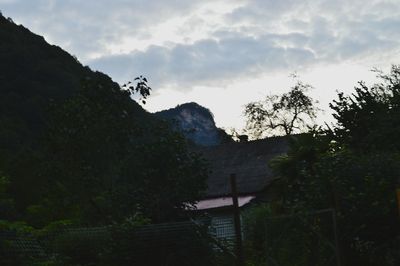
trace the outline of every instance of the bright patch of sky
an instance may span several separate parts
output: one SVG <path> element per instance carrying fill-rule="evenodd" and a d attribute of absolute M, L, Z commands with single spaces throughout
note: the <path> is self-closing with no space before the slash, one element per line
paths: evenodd
<path fill-rule="evenodd" d="M 151 111 L 166 109 L 185 102 L 194 101 L 208 108 L 213 112 L 218 126 L 242 128 L 244 124 L 243 109 L 246 103 L 261 99 L 268 94 L 286 92 L 293 83 L 289 75 L 296 72 L 302 81 L 316 87 L 309 93 L 320 102 L 320 108 L 327 110 L 320 115 L 319 122 L 331 121 L 328 105 L 337 95 L 336 90 L 350 94 L 360 79 L 372 84 L 375 80 L 370 68 L 377 67 L 387 71 L 391 64 L 400 64 L 400 1 L 396 0 L 335 0 L 311 0 L 307 1 L 285 0 L 166 0 L 162 1 L 148 0 L 0 0 L 0 10 L 15 21 L 22 24 L 34 32 L 45 37 L 50 43 L 58 45 L 77 57 L 84 64 L 104 72 L 121 84 L 139 75 L 147 76 L 154 91 L 145 107 Z"/>

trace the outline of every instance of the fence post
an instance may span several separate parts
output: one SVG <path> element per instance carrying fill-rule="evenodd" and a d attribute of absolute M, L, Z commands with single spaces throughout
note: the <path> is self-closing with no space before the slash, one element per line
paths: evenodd
<path fill-rule="evenodd" d="M 236 255 L 237 259 L 236 264 L 238 266 L 243 266 L 244 264 L 242 248 L 242 235 L 240 217 L 240 213 L 238 201 L 238 197 L 236 183 L 236 176 L 235 174 L 231 174 L 230 176 L 231 190 L 233 204 L 234 220 L 235 231 L 236 241 L 235 245 L 236 251 Z"/>

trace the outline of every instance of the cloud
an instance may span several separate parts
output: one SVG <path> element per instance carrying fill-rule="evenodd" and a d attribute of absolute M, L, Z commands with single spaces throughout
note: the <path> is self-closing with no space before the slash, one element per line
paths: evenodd
<path fill-rule="evenodd" d="M 183 90 L 189 89 L 194 85 L 221 85 L 250 76 L 255 77 L 267 73 L 283 72 L 288 73 L 315 66 L 361 60 L 370 63 L 389 56 L 399 60 L 400 34 L 400 2 L 396 0 L 352 0 L 313 0 L 307 1 L 285 0 L 207 0 L 201 1 L 173 0 L 156 1 L 146 0 L 91 0 L 86 1 L 76 0 L 38 0 L 34 1 L 16 0 L 1 0 L 3 13 L 46 37 L 51 42 L 59 45 L 76 56 L 85 63 L 110 75 L 119 82 L 125 82 L 141 74 L 147 76 L 155 88 L 168 86 Z"/>
<path fill-rule="evenodd" d="M 125 79 L 129 76 L 127 72 L 148 75 L 158 86 L 173 85 L 177 88 L 185 89 L 193 85 L 216 84 L 241 78 L 250 75 L 256 76 L 266 72 L 283 71 L 290 72 L 319 64 L 335 63 L 372 57 L 379 57 L 384 53 L 393 53 L 399 46 L 400 18 L 396 15 L 400 5 L 389 1 L 374 1 L 367 3 L 363 1 L 299 1 L 290 0 L 280 1 L 251 0 L 224 16 L 224 22 L 219 25 L 203 39 L 189 44 L 174 43 L 168 46 L 153 46 L 143 51 L 136 51 L 122 55 L 106 56 L 90 62 L 94 67 L 107 72 L 120 79 Z"/>
<path fill-rule="evenodd" d="M 17 0 L 0 0 L 0 4 L 10 4 L 15 2 Z"/>
<path fill-rule="evenodd" d="M 246 30 L 258 34 L 261 24 L 267 26 L 263 30 L 273 33 L 297 33 L 307 38 L 307 43 L 298 42 L 294 45 L 299 48 L 307 48 L 313 51 L 318 61 L 336 63 L 345 60 L 358 60 L 363 57 L 368 60 L 378 58 L 383 54 L 396 54 L 400 43 L 399 38 L 400 31 L 398 31 L 400 19 L 398 15 L 400 11 L 400 1 L 330 1 L 326 0 L 304 1 L 272 1 L 250 0 L 248 4 L 239 8 L 227 15 L 227 20 L 236 25 L 253 25 Z"/>
<path fill-rule="evenodd" d="M 116 43 L 126 36 L 145 36 L 152 33 L 147 32 L 153 27 L 164 22 L 172 17 L 181 16 L 186 14 L 197 7 L 199 3 L 198 1 L 174 0 L 153 1 L 139 0 L 115 0 L 111 1 L 107 0 L 89 0 L 85 1 L 77 0 L 65 0 L 61 1 L 53 0 L 37 0 L 33 1 L 19 0 L 11 1 L 7 0 L 2 8 L 5 16 L 12 16 L 14 20 L 27 26 L 37 33 L 46 35 L 47 39 L 52 42 L 62 46 L 65 49 L 77 55 L 84 60 L 88 59 L 93 55 L 99 55 L 108 53 L 108 45 L 112 43 Z"/>
<path fill-rule="evenodd" d="M 167 84 L 173 84 L 178 88 L 184 89 L 193 85 L 212 84 L 217 84 L 227 79 L 238 79 L 247 75 L 257 75 L 266 71 L 275 71 L 300 66 L 314 59 L 313 53 L 306 49 L 291 47 L 285 47 L 276 43 L 275 39 L 289 40 L 298 38 L 302 36 L 271 36 L 267 35 L 256 38 L 245 36 L 239 35 L 219 40 L 210 39 L 198 41 L 192 44 L 177 44 L 171 48 L 159 46 L 153 46 L 143 52 L 135 52 L 128 54 L 103 57 L 89 62 L 93 67 L 111 74 L 121 80 L 125 80 L 133 75 L 143 74 L 156 83 L 156 87 Z"/>
<path fill-rule="evenodd" d="M 244 5 L 236 9 L 227 16 L 227 20 L 231 23 L 240 23 L 245 22 L 255 24 L 264 24 L 268 29 L 272 29 L 276 26 L 276 22 L 280 22 L 280 20 L 284 19 L 286 15 L 295 13 L 294 11 L 301 13 L 304 12 L 304 8 L 307 6 L 306 1 L 286 0 L 282 0 L 278 1 L 274 0 L 249 0 L 246 5 Z"/>

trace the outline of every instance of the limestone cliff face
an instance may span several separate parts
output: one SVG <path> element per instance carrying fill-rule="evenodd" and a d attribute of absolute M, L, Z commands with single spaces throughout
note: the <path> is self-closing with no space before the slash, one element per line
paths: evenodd
<path fill-rule="evenodd" d="M 174 108 L 155 113 L 155 116 L 172 121 L 176 129 L 182 132 L 186 138 L 198 145 L 207 146 L 213 146 L 218 145 L 229 140 L 229 138 L 223 130 L 216 127 L 212 113 L 208 109 L 197 104 L 197 103 L 192 102 L 179 105 Z"/>

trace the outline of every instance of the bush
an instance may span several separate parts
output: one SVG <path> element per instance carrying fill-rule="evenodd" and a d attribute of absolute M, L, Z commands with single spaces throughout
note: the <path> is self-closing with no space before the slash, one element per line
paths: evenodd
<path fill-rule="evenodd" d="M 268 203 L 252 207 L 244 213 L 244 244 L 246 263 L 248 266 L 253 265 L 281 265 L 285 266 L 298 265 L 335 265 L 336 260 L 335 243 L 332 228 L 332 214 L 329 210 L 320 212 L 290 215 L 278 215 Z"/>

